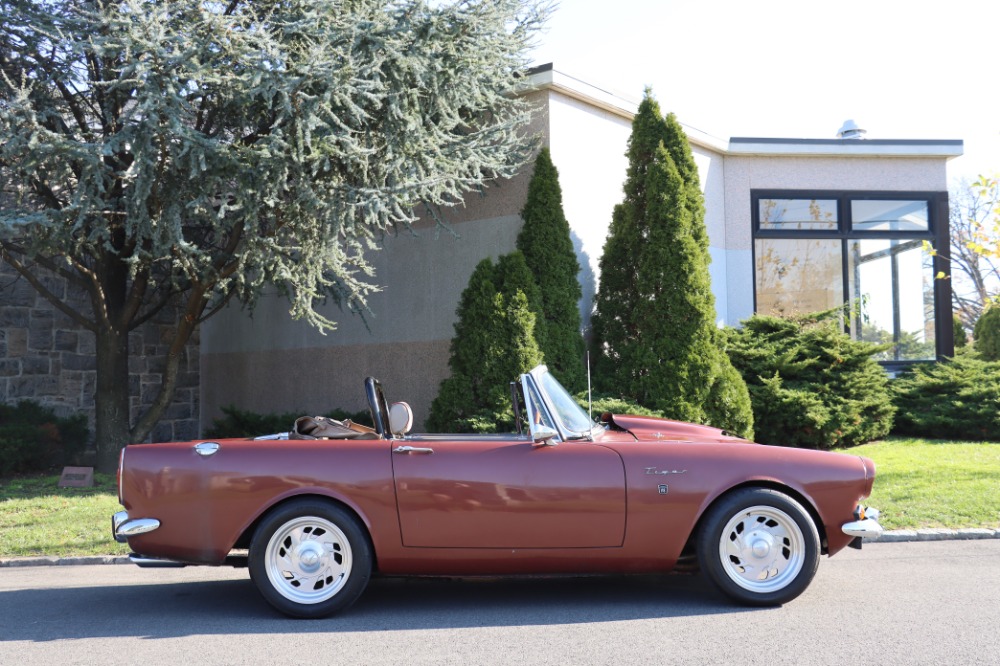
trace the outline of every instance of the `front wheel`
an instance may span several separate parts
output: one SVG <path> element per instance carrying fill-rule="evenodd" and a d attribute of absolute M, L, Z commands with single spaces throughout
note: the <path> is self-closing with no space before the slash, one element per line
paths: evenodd
<path fill-rule="evenodd" d="M 797 501 L 780 492 L 762 488 L 747 488 L 723 497 L 707 514 L 698 539 L 698 557 L 701 568 L 722 592 L 738 602 L 755 606 L 775 606 L 791 601 L 805 590 L 814 576 L 819 562 L 819 536 L 811 516 Z"/>
<path fill-rule="evenodd" d="M 248 563 L 252 580 L 265 600 L 282 613 L 293 617 L 306 618 L 324 617 L 344 609 L 354 602 L 364 590 L 370 577 L 372 564 L 371 548 L 363 530 L 353 516 L 338 506 L 318 500 L 298 500 L 280 507 L 267 516 L 258 527 L 251 544 Z"/>

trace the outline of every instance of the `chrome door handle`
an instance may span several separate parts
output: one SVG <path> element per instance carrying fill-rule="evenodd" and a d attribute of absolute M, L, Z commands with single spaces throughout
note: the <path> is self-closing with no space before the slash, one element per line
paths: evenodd
<path fill-rule="evenodd" d="M 408 453 L 431 454 L 434 452 L 433 449 L 429 448 L 414 447 L 406 445 L 402 445 L 404 446 L 399 446 L 393 449 L 393 453 Z"/>

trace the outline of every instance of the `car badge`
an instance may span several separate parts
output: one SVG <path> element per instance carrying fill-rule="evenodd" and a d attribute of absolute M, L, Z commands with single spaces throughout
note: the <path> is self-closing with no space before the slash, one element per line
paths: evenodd
<path fill-rule="evenodd" d="M 687 470 L 661 470 L 655 467 L 645 467 L 645 474 L 650 475 L 661 475 L 678 474 L 682 474 L 687 472 Z"/>

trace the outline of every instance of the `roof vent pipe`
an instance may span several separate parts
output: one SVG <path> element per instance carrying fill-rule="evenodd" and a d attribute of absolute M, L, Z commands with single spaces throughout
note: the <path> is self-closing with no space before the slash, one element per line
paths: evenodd
<path fill-rule="evenodd" d="M 837 137 L 841 139 L 864 139 L 866 131 L 857 125 L 857 123 L 852 119 L 847 119 L 837 133 Z"/>

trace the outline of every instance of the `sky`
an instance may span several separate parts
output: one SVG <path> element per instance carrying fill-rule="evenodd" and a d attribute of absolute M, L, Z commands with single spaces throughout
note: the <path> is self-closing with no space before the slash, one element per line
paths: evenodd
<path fill-rule="evenodd" d="M 962 139 L 965 155 L 948 162 L 948 180 L 1000 173 L 1000 45 L 1000 3 L 995 0 L 840 0 L 561 0 L 533 52 L 534 64 L 553 63 L 555 69 L 636 102 L 649 85 L 664 112 L 674 112 L 682 123 L 724 140 L 735 137 L 832 138 L 848 118 L 867 130 L 867 138 L 902 139 Z"/>

